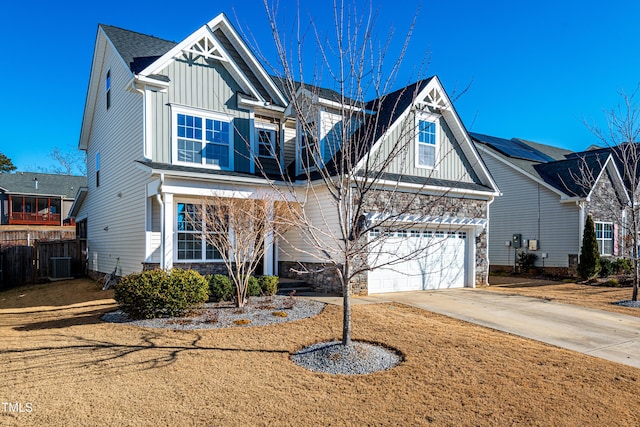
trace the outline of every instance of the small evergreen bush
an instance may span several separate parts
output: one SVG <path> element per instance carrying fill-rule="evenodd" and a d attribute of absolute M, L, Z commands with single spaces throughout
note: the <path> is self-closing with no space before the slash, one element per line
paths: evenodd
<path fill-rule="evenodd" d="M 614 267 L 614 263 L 610 260 L 605 258 L 601 258 L 600 261 L 600 267 L 599 276 L 604 278 L 610 276 L 615 273 L 614 272 L 615 268 Z"/>
<path fill-rule="evenodd" d="M 209 289 L 210 295 L 210 299 L 217 302 L 220 301 L 231 301 L 235 294 L 235 287 L 233 286 L 229 277 L 225 275 L 215 274 L 208 277 Z"/>
<path fill-rule="evenodd" d="M 261 276 L 259 279 L 259 283 L 262 294 L 268 296 L 272 296 L 276 294 L 278 289 L 278 276 Z"/>
<path fill-rule="evenodd" d="M 253 276 L 250 276 L 248 282 L 246 295 L 249 297 L 254 296 L 260 296 L 261 294 L 261 288 L 259 282 L 257 278 Z"/>
<path fill-rule="evenodd" d="M 583 241 L 577 270 L 578 274 L 583 280 L 587 280 L 597 276 L 600 269 L 600 261 L 599 250 L 595 232 L 595 226 L 592 217 L 589 215 L 584 226 Z"/>
<path fill-rule="evenodd" d="M 632 267 L 631 260 L 626 258 L 619 258 L 614 261 L 614 266 L 613 266 L 615 274 L 630 274 L 632 270 Z"/>
<path fill-rule="evenodd" d="M 115 288 L 115 298 L 121 308 L 130 318 L 137 319 L 152 318 L 170 316 L 180 316 L 194 310 L 208 300 L 208 281 L 198 273 L 192 270 L 173 269 L 169 274 L 162 270 L 154 270 L 131 274 L 122 278 Z"/>
<path fill-rule="evenodd" d="M 536 261 L 538 257 L 536 254 L 527 252 L 519 252 L 518 255 L 517 263 L 520 268 L 520 272 L 527 273 L 533 268 Z"/>

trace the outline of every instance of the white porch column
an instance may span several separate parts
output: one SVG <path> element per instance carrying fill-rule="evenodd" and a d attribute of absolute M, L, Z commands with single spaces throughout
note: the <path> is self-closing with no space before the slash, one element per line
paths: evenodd
<path fill-rule="evenodd" d="M 271 227 L 267 227 L 264 243 L 265 247 L 265 251 L 263 259 L 263 275 L 273 275 L 274 273 L 273 264 L 274 266 L 274 234 Z M 273 201 L 269 201 L 268 215 L 267 222 L 272 223 L 274 219 L 274 214 Z"/>
<path fill-rule="evenodd" d="M 174 219 L 175 211 L 174 207 L 173 194 L 169 193 L 163 193 L 164 209 L 163 237 L 162 235 L 163 242 L 163 250 L 161 264 L 161 268 L 166 269 L 171 269 L 173 265 L 173 256 L 174 252 L 173 248 L 174 236 L 175 232 L 174 227 Z"/>

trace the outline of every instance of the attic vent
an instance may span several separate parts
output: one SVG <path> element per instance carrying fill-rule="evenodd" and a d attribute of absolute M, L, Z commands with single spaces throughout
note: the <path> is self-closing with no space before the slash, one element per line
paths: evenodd
<path fill-rule="evenodd" d="M 436 88 L 432 88 L 428 93 L 425 100 L 428 105 L 437 108 L 447 108 L 446 102 L 444 98 L 440 92 Z"/>
<path fill-rule="evenodd" d="M 212 39 L 208 37 L 204 37 L 188 49 L 185 49 L 183 52 L 186 58 L 190 61 L 195 61 L 200 58 L 210 59 L 214 59 L 222 61 L 227 61 L 220 46 Z"/>
<path fill-rule="evenodd" d="M 51 257 L 50 260 L 49 278 L 52 280 L 56 280 L 69 279 L 73 278 L 71 274 L 71 257 Z"/>

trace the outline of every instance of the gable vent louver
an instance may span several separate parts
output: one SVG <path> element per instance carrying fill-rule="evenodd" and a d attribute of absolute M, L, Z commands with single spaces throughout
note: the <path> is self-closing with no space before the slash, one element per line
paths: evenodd
<path fill-rule="evenodd" d="M 192 62 L 196 61 L 200 58 L 203 58 L 208 61 L 212 59 L 222 61 L 228 61 L 221 48 L 214 40 L 208 37 L 204 37 L 190 47 L 190 48 L 183 50 L 183 54 L 188 61 Z"/>

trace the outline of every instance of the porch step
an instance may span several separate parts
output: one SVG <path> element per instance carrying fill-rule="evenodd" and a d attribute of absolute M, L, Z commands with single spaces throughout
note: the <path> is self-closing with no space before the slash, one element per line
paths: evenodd
<path fill-rule="evenodd" d="M 278 285 L 278 295 L 290 295 L 292 291 L 295 291 L 295 295 L 299 296 L 302 295 L 311 293 L 315 292 L 313 290 L 305 281 L 296 279 L 279 278 Z"/>

